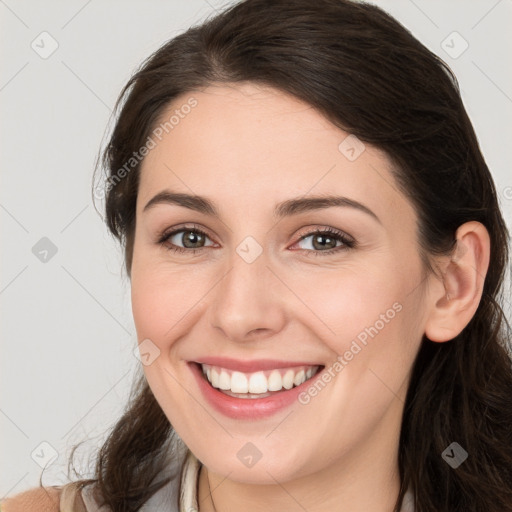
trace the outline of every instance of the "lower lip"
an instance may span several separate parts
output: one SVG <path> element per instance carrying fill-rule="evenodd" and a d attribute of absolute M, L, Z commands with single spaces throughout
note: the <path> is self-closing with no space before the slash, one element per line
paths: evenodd
<path fill-rule="evenodd" d="M 211 405 L 214 408 L 225 416 L 236 419 L 247 419 L 252 420 L 266 418 L 289 406 L 294 402 L 298 400 L 298 395 L 313 383 L 316 377 L 320 375 L 322 369 L 312 378 L 307 380 L 300 385 L 289 390 L 285 390 L 265 398 L 247 399 L 233 397 L 225 394 L 213 387 L 204 376 L 201 366 L 196 363 L 188 363 L 198 383 L 200 389 L 204 397 Z"/>

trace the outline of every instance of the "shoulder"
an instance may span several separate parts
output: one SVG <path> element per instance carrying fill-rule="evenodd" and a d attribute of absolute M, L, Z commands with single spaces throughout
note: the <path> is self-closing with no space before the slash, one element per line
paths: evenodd
<path fill-rule="evenodd" d="M 55 486 L 53 487 L 39 487 L 27 490 L 5 499 L 0 504 L 0 508 L 1 512 L 60 512 L 60 499 L 61 487 Z"/>

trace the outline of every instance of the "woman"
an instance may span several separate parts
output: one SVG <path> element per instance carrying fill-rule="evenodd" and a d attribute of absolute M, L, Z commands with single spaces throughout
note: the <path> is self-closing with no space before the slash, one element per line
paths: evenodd
<path fill-rule="evenodd" d="M 108 227 L 124 246 L 126 267 L 131 283 L 133 312 L 144 373 L 126 410 L 97 456 L 96 478 L 29 493 L 6 502 L 5 511 L 25 510 L 180 511 L 274 510 L 427 511 L 512 511 L 512 364 L 506 347 L 511 335 L 500 305 L 502 283 L 508 259 L 508 233 L 498 204 L 494 185 L 450 70 L 390 16 L 375 6 L 344 0 L 246 0 L 168 42 L 147 60 L 121 92 L 117 121 L 103 157 L 107 178 L 106 212 Z"/>

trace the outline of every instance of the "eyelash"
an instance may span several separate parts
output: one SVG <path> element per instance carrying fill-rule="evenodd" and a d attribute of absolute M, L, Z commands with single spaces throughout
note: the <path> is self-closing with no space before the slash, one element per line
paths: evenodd
<path fill-rule="evenodd" d="M 313 253 L 314 256 L 327 255 L 354 248 L 356 246 L 356 242 L 340 231 L 335 230 L 331 228 L 324 228 L 308 232 L 300 237 L 297 243 L 313 235 L 328 235 L 332 238 L 343 243 L 343 246 L 338 247 L 324 251 L 304 249 L 299 249 L 309 254 Z M 157 243 L 169 250 L 179 253 L 188 253 L 195 254 L 206 248 L 205 247 L 194 249 L 183 248 L 167 242 L 173 236 L 182 232 L 192 232 L 210 238 L 203 230 L 195 226 L 190 227 L 183 227 L 169 232 L 165 232 L 160 235 Z"/>

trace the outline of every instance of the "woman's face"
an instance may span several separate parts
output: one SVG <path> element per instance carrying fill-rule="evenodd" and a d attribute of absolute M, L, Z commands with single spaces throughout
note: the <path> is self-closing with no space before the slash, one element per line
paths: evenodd
<path fill-rule="evenodd" d="M 208 468 L 239 482 L 268 483 L 281 482 L 342 466 L 357 474 L 357 460 L 395 460 L 403 407 L 411 368 L 424 331 L 428 280 L 423 279 L 416 230 L 417 213 L 393 180 L 386 155 L 334 126 L 310 106 L 277 90 L 246 84 L 209 87 L 177 98 L 162 117 L 167 127 L 156 128 L 141 170 L 131 277 L 133 313 L 147 379 L 154 394 L 179 436 Z M 198 363 L 207 363 L 216 388 L 207 382 Z M 304 383 L 317 366 L 323 369 Z"/>

